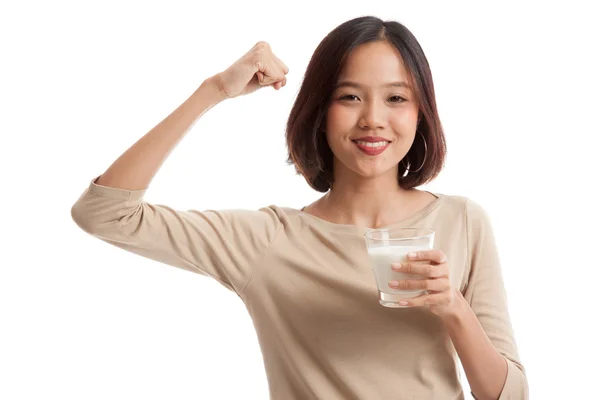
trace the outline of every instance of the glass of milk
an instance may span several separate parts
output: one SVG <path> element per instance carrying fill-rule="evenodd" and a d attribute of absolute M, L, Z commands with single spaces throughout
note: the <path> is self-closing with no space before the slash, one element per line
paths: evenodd
<path fill-rule="evenodd" d="M 389 229 L 375 229 L 368 232 L 364 235 L 368 252 L 372 265 L 379 293 L 379 301 L 383 306 L 397 308 L 407 307 L 399 305 L 398 301 L 404 298 L 413 298 L 428 292 L 424 290 L 401 290 L 389 287 L 389 282 L 393 280 L 426 279 L 424 276 L 408 274 L 392 270 L 392 263 L 403 263 L 408 262 L 406 254 L 413 251 L 428 250 L 433 248 L 435 231 L 431 229 L 419 228 L 391 228 Z"/>

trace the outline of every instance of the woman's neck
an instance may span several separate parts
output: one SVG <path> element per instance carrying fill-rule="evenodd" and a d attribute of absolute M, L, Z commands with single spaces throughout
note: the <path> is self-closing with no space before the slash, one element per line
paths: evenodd
<path fill-rule="evenodd" d="M 337 184 L 333 185 L 332 189 L 320 199 L 318 207 L 323 214 L 334 223 L 349 224 L 372 227 L 388 225 L 400 219 L 413 202 L 416 189 L 407 190 L 403 189 L 397 185 L 393 186 L 387 185 L 377 185 L 373 183 L 368 183 L 361 185 L 351 185 Z"/>

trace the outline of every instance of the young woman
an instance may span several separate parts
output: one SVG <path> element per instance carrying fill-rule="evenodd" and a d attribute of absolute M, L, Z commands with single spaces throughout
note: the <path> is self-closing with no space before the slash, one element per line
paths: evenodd
<path fill-rule="evenodd" d="M 363 16 L 341 24 L 323 39 L 310 61 L 287 125 L 288 160 L 315 190 L 326 194 L 301 210 L 273 205 L 256 210 L 182 211 L 144 201 L 145 190 L 168 155 L 200 116 L 225 99 L 247 94 L 267 85 L 278 90 L 286 84 L 287 66 L 275 56 L 267 43 L 260 42 L 225 71 L 206 79 L 186 101 L 124 153 L 103 174 L 94 179 L 72 208 L 72 217 L 82 230 L 118 247 L 161 262 L 212 277 L 242 298 L 253 320 L 263 354 L 272 399 L 290 400 L 323 399 L 464 399 L 456 365 L 460 358 L 475 399 L 527 399 L 528 385 L 513 336 L 497 251 L 490 221 L 483 208 L 466 197 L 431 193 L 416 188 L 434 179 L 443 167 L 446 145 L 436 106 L 433 81 L 426 57 L 412 33 L 401 23 Z M 388 283 L 393 288 L 426 290 L 426 295 L 402 300 L 403 309 L 380 306 L 363 235 L 373 228 L 420 227 L 436 230 L 435 249 L 418 253 L 412 262 L 389 267 L 424 278 Z"/>

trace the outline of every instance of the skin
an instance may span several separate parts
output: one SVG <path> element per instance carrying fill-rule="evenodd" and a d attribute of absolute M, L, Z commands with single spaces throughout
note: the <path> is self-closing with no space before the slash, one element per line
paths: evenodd
<path fill-rule="evenodd" d="M 411 215 L 435 199 L 430 193 L 416 189 L 404 190 L 397 184 L 398 164 L 408 152 L 416 136 L 419 113 L 419 106 L 410 87 L 388 86 L 392 82 L 411 82 L 398 51 L 385 41 L 363 44 L 353 50 L 341 72 L 337 83 L 348 81 L 357 83 L 360 87 L 340 86 L 334 92 L 326 119 L 326 137 L 334 156 L 334 183 L 330 191 L 303 210 L 330 222 L 375 228 L 390 225 Z M 425 276 L 424 280 L 389 281 L 390 287 L 401 289 L 428 289 L 428 294 L 412 299 L 400 300 L 401 305 L 425 307 L 443 320 L 464 368 L 473 393 L 478 400 L 498 398 L 504 386 L 508 369 L 507 362 L 490 341 L 473 311 L 459 290 L 451 287 L 446 255 L 439 250 L 421 251 L 411 261 L 430 261 L 426 264 L 397 264 L 389 267 L 395 270 Z M 392 142 L 384 152 L 376 156 L 370 156 L 360 151 L 352 140 L 363 136 L 380 136 Z"/>
<path fill-rule="evenodd" d="M 419 106 L 410 87 L 391 87 L 386 85 L 393 82 L 409 82 L 409 76 L 397 51 L 386 42 L 375 42 L 359 46 L 350 55 L 339 77 L 338 82 L 348 81 L 356 83 L 361 87 L 341 86 L 332 93 L 332 101 L 326 117 L 326 137 L 334 156 L 333 168 L 335 181 L 330 191 L 314 203 L 306 207 L 306 211 L 334 223 L 373 227 L 385 226 L 412 214 L 435 199 L 430 193 L 415 189 L 404 190 L 397 183 L 397 165 L 407 153 L 415 139 L 419 110 Z M 379 156 L 370 156 L 360 151 L 351 140 L 363 136 L 381 136 L 391 141 L 389 147 Z"/>

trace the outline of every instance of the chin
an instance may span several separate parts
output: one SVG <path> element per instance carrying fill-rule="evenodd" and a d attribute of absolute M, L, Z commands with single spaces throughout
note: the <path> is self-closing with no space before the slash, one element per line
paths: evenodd
<path fill-rule="evenodd" d="M 365 158 L 362 156 L 357 157 L 348 153 L 342 160 L 334 155 L 334 170 L 339 168 L 344 171 L 343 174 L 348 174 L 353 175 L 358 178 L 367 179 L 372 179 L 392 174 L 397 175 L 398 173 L 398 164 L 401 160 L 390 162 L 390 157 L 382 157 L 378 156 L 370 158 Z"/>
<path fill-rule="evenodd" d="M 375 168 L 358 168 L 354 170 L 355 174 L 356 174 L 363 178 L 368 179 L 374 179 L 379 177 L 388 176 L 392 174 L 397 174 L 397 165 L 392 167 L 388 167 L 384 168 L 383 167 Z"/>

